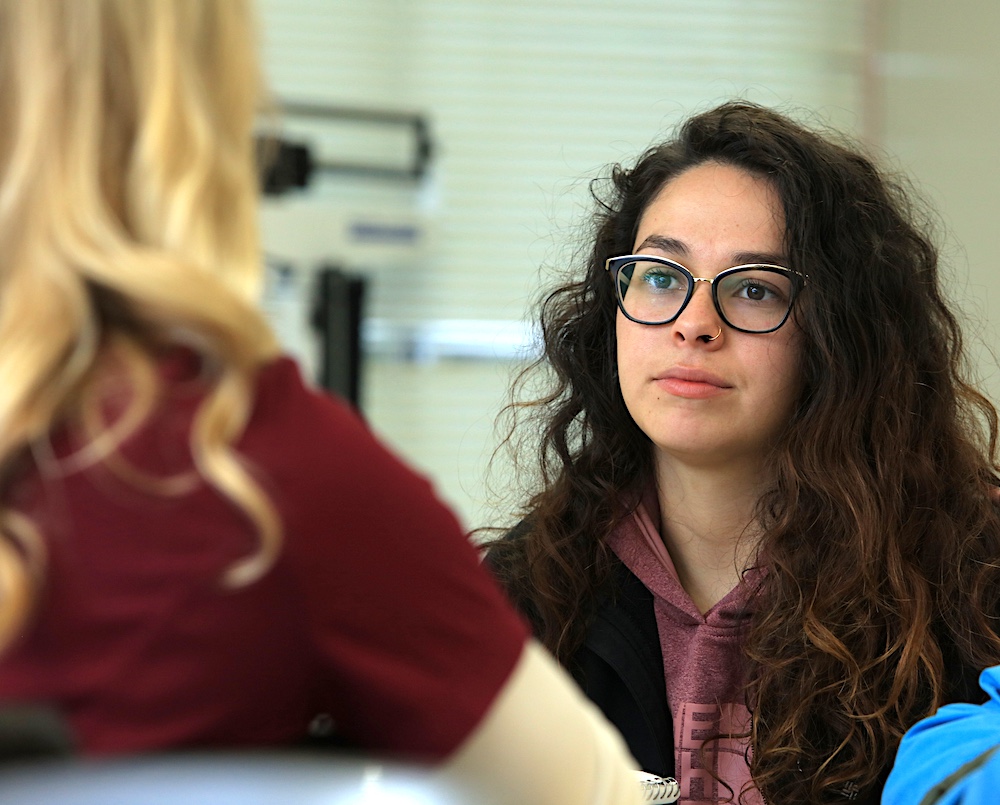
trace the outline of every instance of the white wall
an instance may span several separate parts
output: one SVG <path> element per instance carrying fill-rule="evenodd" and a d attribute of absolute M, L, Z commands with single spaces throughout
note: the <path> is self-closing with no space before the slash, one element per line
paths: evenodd
<path fill-rule="evenodd" d="M 946 275 L 952 278 L 953 298 L 963 305 L 969 339 L 984 386 L 995 403 L 1000 400 L 1000 366 L 992 353 L 1000 353 L 1000 108 L 1000 2 L 990 0 L 877 0 L 879 53 L 873 66 L 877 92 L 870 107 L 876 113 L 870 122 L 873 138 L 899 161 L 938 210 L 944 229 Z"/>

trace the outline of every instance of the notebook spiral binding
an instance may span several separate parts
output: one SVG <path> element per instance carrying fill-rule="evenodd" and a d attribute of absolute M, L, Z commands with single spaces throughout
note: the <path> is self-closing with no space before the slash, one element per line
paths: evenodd
<path fill-rule="evenodd" d="M 667 805 L 675 802 L 679 799 L 680 790 L 678 782 L 672 777 L 664 778 L 644 772 L 637 772 L 638 777 L 645 801 L 651 805 Z"/>

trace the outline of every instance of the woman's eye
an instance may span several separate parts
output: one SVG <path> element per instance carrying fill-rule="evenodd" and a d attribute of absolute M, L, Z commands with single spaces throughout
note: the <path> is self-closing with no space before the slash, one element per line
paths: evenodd
<path fill-rule="evenodd" d="M 644 273 L 642 279 L 644 284 L 653 290 L 671 290 L 677 288 L 679 284 L 677 276 L 673 273 L 657 270 L 653 270 Z"/>
<path fill-rule="evenodd" d="M 777 290 L 756 280 L 744 280 L 740 285 L 736 295 L 751 301 L 774 301 L 781 297 Z"/>

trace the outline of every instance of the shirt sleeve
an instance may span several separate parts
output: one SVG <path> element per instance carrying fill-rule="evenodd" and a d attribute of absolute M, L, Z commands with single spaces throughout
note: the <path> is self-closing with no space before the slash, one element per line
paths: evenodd
<path fill-rule="evenodd" d="M 346 404 L 305 388 L 293 364 L 281 361 L 264 383 L 244 454 L 266 467 L 270 489 L 285 522 L 285 560 L 295 580 L 330 710 L 339 732 L 365 748 L 431 759 L 443 758 L 455 750 L 479 723 L 518 662 L 528 631 L 484 568 L 451 511 L 437 499 L 429 483 L 384 447 Z"/>
<path fill-rule="evenodd" d="M 993 751 L 1000 745 L 1000 665 L 982 671 L 980 685 L 990 698 L 983 704 L 956 703 L 943 706 L 934 715 L 920 721 L 907 732 L 902 741 L 883 793 L 882 805 L 915 805 L 922 802 L 987 802 L 993 799 L 963 798 L 963 792 L 985 789 L 994 792 L 1000 783 L 1000 756 Z"/>

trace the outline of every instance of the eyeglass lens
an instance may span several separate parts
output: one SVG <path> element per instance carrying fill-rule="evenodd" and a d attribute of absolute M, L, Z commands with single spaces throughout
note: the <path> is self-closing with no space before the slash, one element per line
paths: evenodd
<path fill-rule="evenodd" d="M 784 274 L 766 268 L 746 268 L 727 274 L 714 284 L 717 300 L 724 318 L 734 327 L 750 331 L 768 331 L 778 326 L 788 314 L 794 291 L 792 280 Z M 617 275 L 618 293 L 624 309 L 630 317 L 643 323 L 656 324 L 670 321 L 678 315 L 687 299 L 691 278 L 682 271 L 670 265 L 657 262 L 636 261 L 623 264 Z"/>

